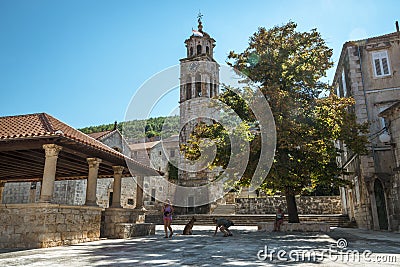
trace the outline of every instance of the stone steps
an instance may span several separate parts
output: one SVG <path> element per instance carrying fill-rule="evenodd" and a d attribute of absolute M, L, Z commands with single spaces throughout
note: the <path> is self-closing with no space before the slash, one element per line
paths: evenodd
<path fill-rule="evenodd" d="M 185 225 L 194 215 L 196 219 L 196 225 L 213 225 L 212 219 L 215 217 L 223 217 L 230 220 L 234 222 L 236 226 L 257 226 L 258 223 L 263 222 L 273 222 L 275 219 L 275 214 L 257 215 L 235 214 L 237 215 L 225 214 L 226 215 L 218 214 L 191 214 L 186 215 L 178 215 L 173 218 L 173 224 L 178 225 Z M 335 214 L 330 215 L 299 215 L 300 222 L 324 222 L 328 223 L 332 227 L 356 227 L 350 221 L 347 215 Z M 161 214 L 153 214 L 149 215 L 146 215 L 146 222 L 151 223 L 159 224 L 163 224 L 162 218 Z"/>

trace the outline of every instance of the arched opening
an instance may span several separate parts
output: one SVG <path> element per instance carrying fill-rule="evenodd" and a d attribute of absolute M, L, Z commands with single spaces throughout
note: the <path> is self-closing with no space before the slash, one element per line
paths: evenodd
<path fill-rule="evenodd" d="M 202 46 L 201 45 L 197 45 L 197 55 L 200 55 L 202 51 Z"/>
<path fill-rule="evenodd" d="M 196 81 L 195 85 L 196 91 L 196 95 L 197 97 L 201 97 L 202 96 L 201 83 L 201 78 L 200 74 L 197 74 L 196 77 Z"/>
<path fill-rule="evenodd" d="M 374 190 L 376 203 L 377 213 L 378 213 L 379 227 L 382 230 L 387 230 L 388 228 L 388 222 L 386 205 L 385 198 L 384 190 L 381 181 L 377 178 L 374 183 Z"/>
<path fill-rule="evenodd" d="M 189 77 L 187 77 L 185 87 L 186 85 L 186 100 L 191 99 L 192 95 L 192 87 L 191 78 Z"/>
<path fill-rule="evenodd" d="M 209 95 L 211 99 L 213 96 L 213 85 L 211 82 L 209 85 Z"/>
<path fill-rule="evenodd" d="M 190 56 L 193 56 L 193 47 L 190 47 Z"/>
<path fill-rule="evenodd" d="M 186 100 L 190 99 L 192 95 L 191 85 L 192 87 L 191 83 L 187 83 L 189 84 L 186 84 Z"/>
<path fill-rule="evenodd" d="M 209 46 L 206 46 L 206 54 L 209 54 L 210 50 L 209 52 Z"/>

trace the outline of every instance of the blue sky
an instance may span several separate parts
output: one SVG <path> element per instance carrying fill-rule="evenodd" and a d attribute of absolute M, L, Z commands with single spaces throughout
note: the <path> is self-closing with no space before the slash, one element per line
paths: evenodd
<path fill-rule="evenodd" d="M 215 58 L 219 63 L 224 63 L 230 50 L 241 52 L 246 48 L 250 36 L 261 26 L 268 28 L 287 23 L 290 19 L 298 24 L 298 30 L 305 31 L 316 28 L 334 51 L 333 58 L 336 62 L 344 42 L 389 33 L 395 31 L 395 21 L 399 19 L 400 1 L 335 1 L 331 0 L 315 1 L 217 1 L 143 1 L 61 0 L 55 1 L 33 0 L 0 0 L 0 116 L 45 112 L 54 116 L 76 128 L 122 121 L 129 102 L 137 89 L 150 77 L 168 67 L 179 64 L 179 59 L 185 57 L 184 40 L 191 35 L 191 29 L 197 27 L 197 13 L 201 10 L 204 28 L 216 41 Z M 163 100 L 153 115 L 168 115 L 177 104 L 178 94 L 172 93 Z M 327 80 L 332 80 L 333 68 L 328 74 Z"/>

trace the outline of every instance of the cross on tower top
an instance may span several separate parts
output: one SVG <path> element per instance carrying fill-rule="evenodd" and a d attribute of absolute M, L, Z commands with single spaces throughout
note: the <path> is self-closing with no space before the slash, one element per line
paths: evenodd
<path fill-rule="evenodd" d="M 203 16 L 203 14 L 201 14 L 200 10 L 197 17 L 198 18 L 198 22 L 200 25 L 201 21 L 201 20 Z"/>
<path fill-rule="evenodd" d="M 197 16 L 198 20 L 198 31 L 201 32 L 202 32 L 202 27 L 203 29 L 201 18 L 202 20 L 203 14 L 201 14 L 200 10 Z"/>

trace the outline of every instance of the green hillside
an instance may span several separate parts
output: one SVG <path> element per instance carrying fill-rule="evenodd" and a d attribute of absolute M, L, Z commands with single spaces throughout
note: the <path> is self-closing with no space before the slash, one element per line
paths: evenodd
<path fill-rule="evenodd" d="M 146 137 L 150 138 L 153 137 L 162 135 L 164 139 L 165 138 L 175 134 L 179 134 L 179 116 L 172 116 L 168 117 L 161 117 L 151 118 L 144 120 L 136 120 L 124 122 L 117 123 L 117 129 L 121 132 L 128 142 L 134 139 Z M 114 123 L 109 123 L 111 124 L 106 124 L 94 126 L 90 126 L 79 129 L 81 131 L 87 134 L 92 133 L 106 131 L 115 129 Z"/>

